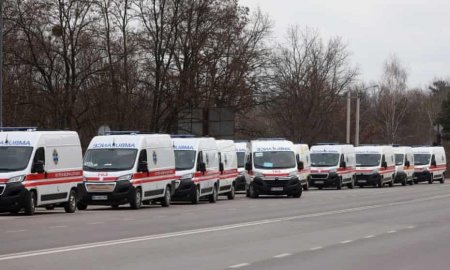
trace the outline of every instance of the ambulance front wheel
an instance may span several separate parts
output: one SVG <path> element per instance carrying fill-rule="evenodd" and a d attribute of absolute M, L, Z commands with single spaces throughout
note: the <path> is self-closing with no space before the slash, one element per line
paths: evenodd
<path fill-rule="evenodd" d="M 167 185 L 164 196 L 161 201 L 162 208 L 163 207 L 169 207 L 171 204 L 171 188 L 168 186 Z"/>
<path fill-rule="evenodd" d="M 132 192 L 130 202 L 130 207 L 135 210 L 140 209 L 142 204 L 142 192 L 140 188 L 134 188 Z"/>
<path fill-rule="evenodd" d="M 218 199 L 217 185 L 215 184 L 213 188 L 213 192 L 210 196 L 209 194 L 209 202 L 212 203 L 216 203 Z"/>
<path fill-rule="evenodd" d="M 235 197 L 235 184 L 233 183 L 231 187 L 231 190 L 228 192 L 227 197 L 229 200 L 233 200 Z"/>
<path fill-rule="evenodd" d="M 191 200 L 192 204 L 199 204 L 200 200 L 200 189 L 197 185 L 194 189 L 193 187 L 192 195 L 191 196 Z"/>
<path fill-rule="evenodd" d="M 34 191 L 28 191 L 26 197 L 25 202 L 24 213 L 27 215 L 34 215 L 36 206 L 36 192 Z"/>

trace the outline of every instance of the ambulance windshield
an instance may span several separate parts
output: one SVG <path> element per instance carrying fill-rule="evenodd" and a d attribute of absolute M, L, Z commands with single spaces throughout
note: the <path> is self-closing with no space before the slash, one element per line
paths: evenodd
<path fill-rule="evenodd" d="M 136 158 L 137 154 L 137 149 L 90 149 L 86 152 L 83 169 L 86 171 L 117 171 L 128 170 L 132 169 L 135 163 Z"/>
<path fill-rule="evenodd" d="M 175 155 L 175 166 L 177 171 L 185 170 L 189 170 L 193 168 L 194 168 L 196 157 L 196 151 L 192 150 L 176 150 L 174 151 Z"/>
<path fill-rule="evenodd" d="M 356 154 L 356 159 L 357 167 L 370 167 L 379 166 L 381 161 L 381 154 Z"/>
<path fill-rule="evenodd" d="M 404 155 L 405 154 L 395 154 L 395 161 L 397 166 L 399 166 L 403 165 Z"/>
<path fill-rule="evenodd" d="M 238 164 L 238 168 L 244 168 L 245 164 L 245 152 L 237 152 L 237 158 Z"/>
<path fill-rule="evenodd" d="M 414 161 L 415 165 L 426 165 L 430 164 L 431 154 L 414 154 Z"/>
<path fill-rule="evenodd" d="M 314 167 L 327 167 L 338 166 L 340 155 L 339 153 L 312 153 L 310 154 L 311 158 L 311 166 Z"/>
<path fill-rule="evenodd" d="M 294 152 L 286 151 L 272 151 L 268 152 L 254 152 L 254 164 L 255 168 L 262 169 L 287 169 L 296 167 L 295 157 Z"/>
<path fill-rule="evenodd" d="M 24 170 L 27 166 L 29 162 L 33 149 L 32 147 L 19 147 L 13 146 L 15 147 L 4 146 L 6 147 L 0 147 L 0 172 L 10 172 Z"/>

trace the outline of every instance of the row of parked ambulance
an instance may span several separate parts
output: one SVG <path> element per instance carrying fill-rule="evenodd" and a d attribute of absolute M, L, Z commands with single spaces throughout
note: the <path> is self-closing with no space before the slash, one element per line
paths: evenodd
<path fill-rule="evenodd" d="M 0 212 L 16 213 L 22 210 L 29 215 L 34 214 L 36 207 L 44 207 L 50 210 L 61 206 L 69 213 L 86 209 L 91 205 L 107 205 L 115 208 L 128 203 L 132 209 L 138 209 L 144 204 L 160 204 L 164 207 L 170 206 L 172 200 L 189 201 L 196 204 L 203 199 L 215 204 L 219 196 L 225 196 L 229 199 L 234 199 L 236 191 L 244 191 L 248 197 L 256 198 L 261 195 L 285 195 L 295 198 L 301 197 L 302 191 L 314 187 L 320 188 L 333 187 L 340 189 L 345 186 L 349 188 L 368 186 L 382 187 L 387 184 L 400 183 L 404 185 L 422 182 L 445 181 L 446 162 L 444 149 L 440 147 L 421 147 L 361 146 L 327 144 L 310 147 L 303 144 L 296 145 L 284 139 L 260 139 L 247 142 L 236 142 L 229 140 L 216 140 L 212 138 L 182 137 L 159 134 L 141 134 L 134 132 L 112 132 L 106 135 L 93 137 L 83 157 L 78 133 L 69 131 L 38 131 L 32 128 L 2 128 L 0 134 Z"/>

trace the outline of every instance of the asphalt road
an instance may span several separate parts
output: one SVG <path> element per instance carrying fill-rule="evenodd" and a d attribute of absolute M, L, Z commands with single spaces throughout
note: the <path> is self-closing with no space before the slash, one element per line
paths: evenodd
<path fill-rule="evenodd" d="M 62 210 L 40 211 L 34 217 L 0 214 L 0 269 L 44 269 L 48 270 L 73 269 L 147 269 L 193 269 L 197 270 L 232 269 L 365 269 L 419 269 L 450 270 L 450 184 L 421 185 L 378 189 L 374 188 L 347 190 L 312 190 L 304 193 L 301 199 L 275 198 L 249 199 L 240 194 L 233 202 L 223 199 L 215 204 L 204 202 L 199 205 L 176 204 L 169 208 L 149 206 L 137 211 L 123 207 L 117 210 L 106 207 L 97 207 L 71 214 L 65 214 Z"/>

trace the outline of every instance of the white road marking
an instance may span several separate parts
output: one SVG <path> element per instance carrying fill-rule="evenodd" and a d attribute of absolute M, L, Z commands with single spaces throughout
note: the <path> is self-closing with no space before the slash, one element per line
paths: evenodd
<path fill-rule="evenodd" d="M 10 230 L 6 231 L 6 233 L 13 233 L 24 232 L 27 230 Z"/>
<path fill-rule="evenodd" d="M 248 266 L 251 264 L 248 263 L 243 263 L 239 264 L 233 265 L 228 268 L 232 269 L 236 269 Z"/>
<path fill-rule="evenodd" d="M 346 241 L 342 241 L 339 243 L 343 244 L 347 244 L 353 242 L 353 240 L 344 240 Z"/>
<path fill-rule="evenodd" d="M 450 198 L 450 194 L 431 197 L 384 204 L 379 204 L 345 209 L 321 212 L 281 218 L 271 219 L 235 224 L 184 231 L 162 234 L 128 238 L 99 242 L 55 248 L 49 249 L 37 250 L 25 252 L 0 255 L 0 261 L 12 260 L 16 259 L 39 256 L 53 254 L 63 253 L 96 248 L 101 247 L 115 246 L 120 245 L 139 242 L 178 237 L 194 235 L 214 232 L 232 230 L 241 228 L 258 226 L 268 224 L 272 224 L 295 220 L 317 217 L 329 216 L 338 214 L 358 212 L 371 209 L 384 208 L 391 206 L 395 206 L 427 201 L 438 199 Z"/>
<path fill-rule="evenodd" d="M 387 232 L 388 234 L 392 234 L 398 232 L 396 230 L 392 230 Z"/>
<path fill-rule="evenodd" d="M 314 251 L 319 250 L 323 248 L 322 246 L 316 246 L 318 247 L 314 247 L 309 249 L 310 251 Z"/>
<path fill-rule="evenodd" d="M 374 235 L 368 235 L 364 237 L 364 239 L 368 239 L 373 238 L 376 236 Z"/>
<path fill-rule="evenodd" d="M 290 253 L 285 253 L 281 254 L 274 256 L 274 258 L 282 258 L 287 257 L 293 255 Z"/>
<path fill-rule="evenodd" d="M 103 224 L 106 222 L 90 222 L 92 223 L 88 223 L 86 224 L 93 225 Z"/>
<path fill-rule="evenodd" d="M 407 229 L 415 229 L 417 227 L 412 225 L 410 226 L 408 226 Z"/>
<path fill-rule="evenodd" d="M 65 225 L 57 225 L 56 226 L 52 226 L 48 227 L 53 229 L 54 228 L 65 228 L 69 226 Z"/>

